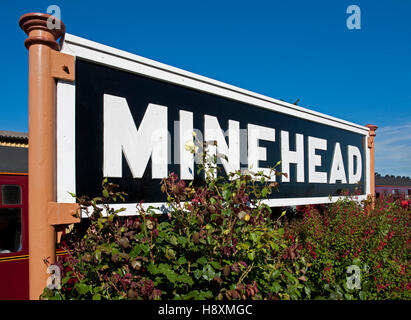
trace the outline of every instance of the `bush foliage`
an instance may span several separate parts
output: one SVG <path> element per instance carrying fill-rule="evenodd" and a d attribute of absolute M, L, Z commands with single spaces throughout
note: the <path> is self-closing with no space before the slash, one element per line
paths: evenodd
<path fill-rule="evenodd" d="M 377 199 L 374 209 L 366 209 L 371 207 L 371 203 L 359 203 L 348 197 L 328 206 L 309 206 L 298 208 L 302 215 L 301 219 L 288 223 L 285 237 L 297 245 L 301 255 L 305 257 L 311 266 L 307 273 L 308 285 L 313 296 L 335 299 L 411 299 L 411 290 L 409 261 L 410 257 L 410 210 L 407 203 L 399 199 L 395 200 L 391 197 Z M 349 265 L 355 265 L 359 267 L 360 275 L 360 286 L 354 290 L 347 289 L 347 278 L 351 276 L 347 272 Z"/>
<path fill-rule="evenodd" d="M 145 208 L 141 203 L 137 209 L 139 216 L 125 217 L 119 215 L 122 210 L 114 211 L 108 204 L 125 196 L 120 192 L 115 192 L 115 185 L 104 181 L 103 186 L 103 196 L 89 200 L 84 197 L 79 199 L 82 209 L 93 208 L 89 218 L 90 225 L 81 239 L 75 231 L 66 236 L 63 245 L 69 253 L 59 263 L 63 276 L 61 289 L 53 291 L 46 288 L 42 298 L 55 299 L 257 299 L 299 299 L 305 297 L 304 285 L 307 268 L 303 258 L 299 257 L 287 244 L 279 219 L 274 219 L 270 208 L 261 201 L 278 186 L 268 181 L 268 177 L 261 173 L 251 173 L 241 174 L 237 172 L 226 178 L 222 177 L 215 179 L 209 176 L 197 185 L 193 182 L 188 185 L 174 174 L 163 180 L 161 189 L 167 196 L 170 210 L 167 215 L 156 215 L 153 207 Z"/>
<path fill-rule="evenodd" d="M 136 216 L 121 216 L 123 209 L 115 210 L 108 204 L 125 199 L 125 194 L 116 190 L 116 185 L 104 180 L 102 196 L 91 199 L 84 197 L 78 199 L 82 210 L 88 212 L 89 218 L 63 237 L 62 247 L 69 253 L 57 261 L 62 276 L 61 287 L 56 290 L 45 288 L 41 299 L 202 299 L 232 300 L 244 299 L 410 299 L 410 210 L 407 202 L 387 198 L 376 201 L 375 206 L 367 201 L 359 202 L 347 197 L 332 204 L 300 207 L 293 213 L 277 215 L 264 203 L 264 199 L 278 188 L 277 182 L 270 182 L 270 175 L 282 175 L 273 168 L 269 174 L 238 171 L 229 175 L 215 177 L 216 166 L 199 165 L 199 174 L 202 170 L 205 178 L 187 183 L 172 173 L 161 182 L 161 190 L 167 196 L 168 214 L 159 214 L 156 208 L 138 204 Z"/>

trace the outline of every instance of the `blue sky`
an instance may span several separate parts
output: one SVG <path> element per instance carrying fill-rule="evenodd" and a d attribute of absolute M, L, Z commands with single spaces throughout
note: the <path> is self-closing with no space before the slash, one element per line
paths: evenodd
<path fill-rule="evenodd" d="M 0 34 L 3 44 L 0 54 L 2 77 L 0 81 L 2 98 L 0 124 L 0 130 L 28 131 L 27 85 L 28 55 L 23 44 L 26 36 L 18 26 L 19 17 L 26 12 L 46 12 L 49 5 L 58 5 L 61 10 L 61 17 L 66 26 L 67 32 L 259 93 L 275 98 L 293 102 L 300 98 L 299 105 L 362 125 L 371 123 L 379 126 L 376 139 L 376 170 L 382 174 L 411 175 L 411 18 L 411 0 L 369 1 L 355 0 L 311 1 L 297 0 L 279 1 L 210 1 L 79 1 L 24 1 L 1 0 L 0 7 L 2 14 Z M 349 30 L 346 25 L 348 5 L 359 5 L 361 12 L 361 30 Z"/>

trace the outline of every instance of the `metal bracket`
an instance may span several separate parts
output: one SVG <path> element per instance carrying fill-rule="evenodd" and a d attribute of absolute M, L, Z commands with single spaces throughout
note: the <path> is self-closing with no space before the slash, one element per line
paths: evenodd
<path fill-rule="evenodd" d="M 369 137 L 367 138 L 368 144 L 368 148 L 371 149 L 374 147 L 374 137 Z"/>
<path fill-rule="evenodd" d="M 47 215 L 49 224 L 55 226 L 62 225 L 66 225 L 75 223 L 79 223 L 81 219 L 79 209 L 79 204 L 75 203 L 66 203 L 48 202 L 48 208 Z"/>
<path fill-rule="evenodd" d="M 51 76 L 56 79 L 62 80 L 71 81 L 71 82 L 75 80 L 75 57 L 71 55 L 65 54 L 54 50 L 50 50 L 51 60 Z"/>

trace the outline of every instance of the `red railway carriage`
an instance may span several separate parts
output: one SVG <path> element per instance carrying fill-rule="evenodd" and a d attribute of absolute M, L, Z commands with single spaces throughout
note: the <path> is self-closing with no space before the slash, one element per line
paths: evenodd
<path fill-rule="evenodd" d="M 28 299 L 28 256 L 28 206 L 27 202 L 28 194 L 28 178 L 27 173 L 0 172 L 0 177 L 0 299 Z"/>
<path fill-rule="evenodd" d="M 27 138 L 27 134 L 11 132 L 0 131 L 0 299 L 28 299 L 28 220 L 28 184 L 27 161 L 28 153 Z"/>
<path fill-rule="evenodd" d="M 20 133 L 4 131 L 0 131 L 0 300 L 8 299 L 29 299 L 29 271 L 28 262 L 29 260 L 28 213 L 28 137 L 26 133 Z M 62 254 L 62 250 L 58 250 L 58 254 Z"/>

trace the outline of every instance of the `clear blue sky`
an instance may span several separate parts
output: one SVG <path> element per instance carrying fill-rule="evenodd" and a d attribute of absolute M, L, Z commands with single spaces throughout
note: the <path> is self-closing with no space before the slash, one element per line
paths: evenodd
<path fill-rule="evenodd" d="M 61 9 L 61 17 L 66 26 L 67 32 L 259 93 L 291 102 L 300 99 L 299 105 L 362 125 L 370 123 L 378 125 L 376 144 L 376 170 L 382 174 L 411 175 L 411 0 L 370 1 L 356 0 L 347 1 L 341 0 L 308 1 L 302 0 L 272 1 L 153 1 L 87 1 L 81 0 L 49 1 L 1 0 L 0 7 L 2 14 L 0 33 L 3 44 L 0 53 L 2 75 L 1 80 L 0 130 L 28 131 L 27 85 L 28 55 L 23 43 L 26 37 L 18 25 L 19 16 L 28 12 L 46 12 L 48 5 L 58 5 Z M 357 4 L 361 10 L 361 30 L 349 30 L 346 25 L 348 5 Z"/>

